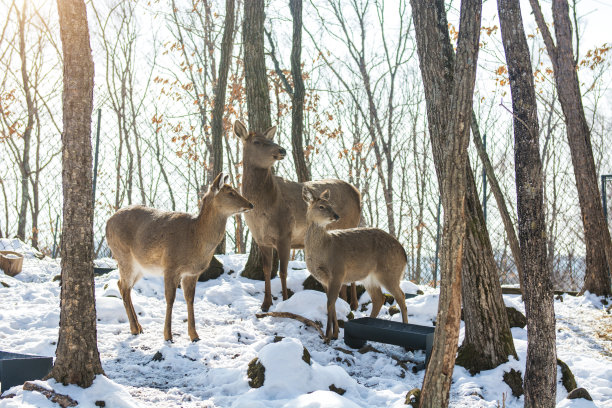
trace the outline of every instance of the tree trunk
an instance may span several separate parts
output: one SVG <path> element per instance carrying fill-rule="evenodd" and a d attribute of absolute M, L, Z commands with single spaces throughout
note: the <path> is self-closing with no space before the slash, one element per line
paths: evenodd
<path fill-rule="evenodd" d="M 525 400 L 525 407 L 554 407 L 556 403 L 556 359 L 555 320 L 551 277 L 546 266 L 546 242 L 543 206 L 543 190 L 542 167 L 539 149 L 539 129 L 533 75 L 528 45 L 524 31 L 519 3 L 512 0 L 498 0 L 498 6 L 503 46 L 505 51 L 512 97 L 515 143 L 515 165 L 517 196 L 517 206 L 521 257 L 524 269 L 524 298 L 527 322 L 528 338 L 526 369 L 524 380 Z"/>
<path fill-rule="evenodd" d="M 27 122 L 24 132 L 22 136 L 24 145 L 20 162 L 21 182 L 21 201 L 19 210 L 18 221 L 17 236 L 21 241 L 26 241 L 26 226 L 28 202 L 30 201 L 28 184 L 30 175 L 30 166 L 29 161 L 31 141 L 31 137 L 34 121 L 34 106 L 30 90 L 30 83 L 27 69 L 25 37 L 25 32 L 26 16 L 27 12 L 26 8 L 28 3 L 24 1 L 24 6 L 19 17 L 19 53 L 21 64 L 21 73 L 27 108 Z"/>
<path fill-rule="evenodd" d="M 437 0 L 433 3 L 411 0 L 421 72 L 425 91 L 429 130 L 436 170 L 444 211 L 444 224 L 441 254 L 441 286 L 433 349 L 424 380 L 420 403 L 420 407 L 444 407 L 448 405 L 449 394 L 458 342 L 461 304 L 461 276 L 466 230 L 466 171 L 473 92 L 477 65 L 480 20 L 482 4 L 480 0 L 465 0 L 461 2 L 459 35 L 455 59 L 449 35 L 445 9 L 443 0 Z"/>
<path fill-rule="evenodd" d="M 303 114 L 305 94 L 304 82 L 302 77 L 301 64 L 301 57 L 302 15 L 302 0 L 290 0 L 290 7 L 293 20 L 293 36 L 291 56 L 291 71 L 294 85 L 292 99 L 292 153 L 294 160 L 299 183 L 311 180 L 310 172 L 305 160 L 303 142 Z"/>
<path fill-rule="evenodd" d="M 564 114 L 568 140 L 570 148 L 582 217 L 586 250 L 586 274 L 582 294 L 586 291 L 602 296 L 612 296 L 610 272 L 612 270 L 612 240 L 604 217 L 591 143 L 590 131 L 584 112 L 572 44 L 572 31 L 567 0 L 552 0 L 552 10 L 557 44 L 555 45 L 545 22 L 537 0 L 530 0 L 531 5 L 553 66 L 555 81 L 559 100 Z"/>
<path fill-rule="evenodd" d="M 488 370 L 508 361 L 508 356 L 512 355 L 518 358 L 514 346 L 505 306 L 503 301 L 499 276 L 490 241 L 472 170 L 469 161 L 466 168 L 467 188 L 466 198 L 467 230 L 463 253 L 464 262 L 462 272 L 462 292 L 465 328 L 465 337 L 463 343 L 459 349 L 456 363 L 468 369 L 472 375 L 482 370 Z"/>
<path fill-rule="evenodd" d="M 211 180 L 223 171 L 223 117 L 225 110 L 225 99 L 227 84 L 228 73 L 231 60 L 233 45 L 234 23 L 235 16 L 234 7 L 234 0 L 226 0 L 226 14 L 224 20 L 224 26 L 223 37 L 221 47 L 221 56 L 217 84 L 215 85 L 214 100 L 214 104 L 212 114 L 211 127 L 213 152 L 212 150 L 213 174 Z M 217 247 L 216 253 L 221 254 L 225 253 L 226 243 L 225 235 L 223 239 Z"/>
<path fill-rule="evenodd" d="M 261 0 L 250 0 L 244 2 L 243 41 L 244 45 L 244 61 L 246 96 L 248 113 L 248 128 L 264 130 L 271 127 L 270 101 L 265 62 L 264 47 L 264 25 L 265 15 L 264 10 L 265 2 Z M 264 280 L 261 255 L 256 243 L 252 240 L 250 253 L 242 276 L 252 279 Z M 275 260 L 271 276 L 275 276 L 278 265 L 277 255 L 275 251 Z"/>
<path fill-rule="evenodd" d="M 64 384 L 76 384 L 82 387 L 89 387 L 97 374 L 103 374 L 97 344 L 95 300 L 93 266 L 93 218 L 92 183 L 91 121 L 93 102 L 93 82 L 94 70 L 89 37 L 85 4 L 83 0 L 57 0 L 58 7 L 64 66 L 63 115 L 64 130 L 62 137 L 63 227 L 62 234 L 61 257 L 62 276 L 60 326 L 55 364 L 49 376 Z"/>
<path fill-rule="evenodd" d="M 497 207 L 503 222 L 505 231 L 517 270 L 521 292 L 523 291 L 523 270 L 520 253 L 520 246 L 510 214 L 508 210 L 504 196 L 487 153 L 483 145 L 476 116 L 472 111 L 472 121 L 471 125 L 474 144 L 477 150 L 479 156 L 483 164 L 490 187 L 496 201 Z"/>

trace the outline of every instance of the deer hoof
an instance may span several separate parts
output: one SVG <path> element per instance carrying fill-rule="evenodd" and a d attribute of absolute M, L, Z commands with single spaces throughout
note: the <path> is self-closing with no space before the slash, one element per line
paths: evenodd
<path fill-rule="evenodd" d="M 272 302 L 267 302 L 265 300 L 261 307 L 261 310 L 264 312 L 268 312 L 272 304 Z"/>
<path fill-rule="evenodd" d="M 195 342 L 199 342 L 200 340 L 200 339 L 197 335 L 196 337 L 191 340 L 191 341 L 195 343 Z"/>

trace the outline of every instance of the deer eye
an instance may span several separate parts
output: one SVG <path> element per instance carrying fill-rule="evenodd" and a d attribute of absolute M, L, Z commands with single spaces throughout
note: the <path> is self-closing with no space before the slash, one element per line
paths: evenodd
<path fill-rule="evenodd" d="M 235 196 L 235 194 L 233 191 L 229 193 L 231 197 L 232 196 Z"/>
<path fill-rule="evenodd" d="M 319 207 L 322 211 L 324 208 L 324 206 L 320 205 Z"/>

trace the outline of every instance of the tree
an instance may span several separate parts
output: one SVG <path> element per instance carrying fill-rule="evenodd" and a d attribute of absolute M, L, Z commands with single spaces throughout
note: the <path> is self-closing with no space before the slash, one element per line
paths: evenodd
<path fill-rule="evenodd" d="M 567 0 L 553 0 L 552 7 L 556 41 L 556 46 L 546 24 L 538 0 L 529 0 L 538 26 L 543 37 L 547 51 L 552 63 L 558 96 L 564 115 L 582 216 L 586 249 L 586 275 L 582 292 L 587 291 L 602 296 L 612 296 L 610 273 L 612 269 L 612 241 L 603 212 L 591 143 L 590 128 L 585 116 L 576 68 L 577 64 L 573 54 L 572 37 L 572 28 Z"/>
<path fill-rule="evenodd" d="M 534 80 L 528 44 L 523 27 L 520 3 L 512 0 L 497 0 L 502 38 L 505 52 L 512 98 L 514 122 L 515 169 L 516 179 L 518 223 L 521 259 L 524 270 L 523 277 L 523 286 L 528 335 L 527 361 L 524 384 L 525 396 L 525 407 L 554 407 L 556 403 L 556 355 L 555 322 L 553 299 L 552 282 L 546 263 L 546 243 L 543 204 L 543 189 L 542 166 L 539 147 L 539 128 Z"/>
<path fill-rule="evenodd" d="M 271 127 L 270 102 L 264 52 L 264 23 L 265 17 L 263 0 L 252 0 L 244 2 L 243 42 L 244 46 L 244 61 L 247 107 L 248 111 L 248 129 L 258 129 L 262 131 Z M 253 239 L 249 255 L 242 276 L 252 279 L 264 280 L 261 252 Z M 272 273 L 277 269 L 277 256 L 275 256 Z"/>
<path fill-rule="evenodd" d="M 291 55 L 291 72 L 294 86 L 292 96 L 292 131 L 291 135 L 292 145 L 292 153 L 295 163 L 298 180 L 300 182 L 309 181 L 311 178 L 309 169 L 306 163 L 304 155 L 303 136 L 303 124 L 305 91 L 301 68 L 302 28 L 302 0 L 290 0 L 290 8 L 293 19 L 293 35 Z"/>
<path fill-rule="evenodd" d="M 49 376 L 64 384 L 76 384 L 82 387 L 89 387 L 97 374 L 103 374 L 97 344 L 93 262 L 93 226 L 91 122 L 93 103 L 93 83 L 94 71 L 85 4 L 83 0 L 57 0 L 58 7 L 64 66 L 62 155 L 63 211 L 63 222 L 61 256 L 62 278 L 60 324 L 59 336 L 55 363 Z"/>
<path fill-rule="evenodd" d="M 425 375 L 420 402 L 421 407 L 447 407 L 458 341 L 461 299 L 461 273 L 463 266 L 463 254 L 466 232 L 467 148 L 469 140 L 473 93 L 476 74 L 482 3 L 477 0 L 465 0 L 461 2 L 459 31 L 456 56 L 454 56 L 448 30 L 448 24 L 443 0 L 436 0 L 434 4 L 411 0 L 420 66 L 425 92 L 429 129 L 438 181 L 444 212 L 444 223 L 441 254 L 441 287 L 434 342 L 431 358 Z"/>

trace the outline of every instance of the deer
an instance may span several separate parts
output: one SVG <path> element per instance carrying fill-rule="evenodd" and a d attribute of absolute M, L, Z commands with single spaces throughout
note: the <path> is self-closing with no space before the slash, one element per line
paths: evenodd
<path fill-rule="evenodd" d="M 214 180 L 201 200 L 198 215 L 193 215 L 188 213 L 159 210 L 139 205 L 122 208 L 109 218 L 106 225 L 106 238 L 113 256 L 117 260 L 120 278 L 118 284 L 133 336 L 143 333 L 131 300 L 131 291 L 136 282 L 145 274 L 163 276 L 166 305 L 164 332 L 164 340 L 172 343 L 171 317 L 177 289 L 180 283 L 187 303 L 188 319 L 188 332 L 191 342 L 200 340 L 195 327 L 194 309 L 193 305 L 197 280 L 200 274 L 208 267 L 216 248 L 221 241 L 225 233 L 227 219 L 232 215 L 253 210 L 254 205 L 228 184 L 229 176 L 220 173 Z"/>
<path fill-rule="evenodd" d="M 342 217 L 340 221 L 330 224 L 328 228 L 335 229 L 358 227 L 361 217 L 361 199 L 359 191 L 349 183 L 336 179 L 329 179 L 300 183 L 287 180 L 272 173 L 272 168 L 277 161 L 284 159 L 286 150 L 273 141 L 276 130 L 275 125 L 262 132 L 255 131 L 249 132 L 244 124 L 239 120 L 234 123 L 234 133 L 243 143 L 243 176 L 241 193 L 255 205 L 255 209 L 245 215 L 245 221 L 261 252 L 265 282 L 265 292 L 261 310 L 268 311 L 272 304 L 270 280 L 273 261 L 273 249 L 277 251 L 279 259 L 279 274 L 281 281 L 283 301 L 288 298 L 286 279 L 289 259 L 291 249 L 303 249 L 306 230 L 306 205 L 301 197 L 302 187 L 307 186 L 314 191 L 321 192 L 328 189 L 334 193 L 336 208 Z M 351 285 L 351 301 L 353 309 L 357 308 L 356 287 Z"/>
<path fill-rule="evenodd" d="M 308 205 L 307 216 L 308 226 L 305 236 L 306 264 L 309 271 L 326 289 L 328 315 L 326 329 L 326 341 L 338 338 L 339 329 L 335 306 L 342 283 L 361 281 L 372 299 L 372 309 L 370 317 L 376 318 L 385 300 L 381 286 L 388 290 L 394 297 L 401 311 L 403 324 L 408 322 L 405 296 L 400 287 L 400 282 L 404 274 L 407 262 L 406 252 L 398 240 L 388 233 L 378 228 L 355 228 L 329 231 L 327 227 L 330 223 L 338 222 L 341 218 L 334 209 L 334 205 L 330 201 L 330 190 L 326 190 L 317 196 L 309 187 L 304 187 L 302 193 L 304 202 Z"/>

